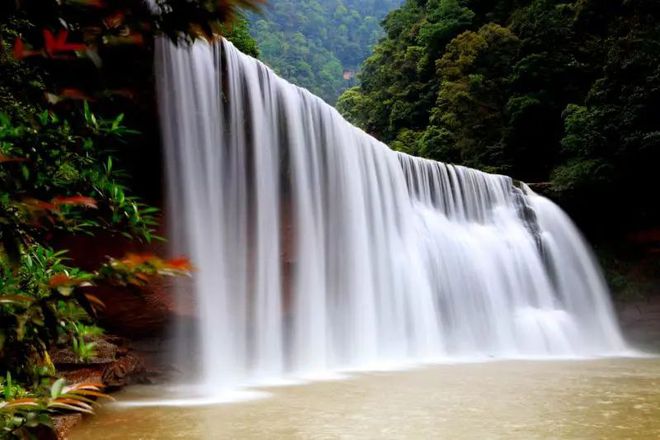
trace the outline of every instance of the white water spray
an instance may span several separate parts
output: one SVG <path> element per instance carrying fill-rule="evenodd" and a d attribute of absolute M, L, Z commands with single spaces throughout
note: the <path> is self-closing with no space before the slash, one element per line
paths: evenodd
<path fill-rule="evenodd" d="M 167 168 L 172 245 L 176 253 L 189 255 L 196 267 L 193 286 L 199 318 L 198 343 L 201 380 L 210 393 L 220 393 L 241 384 L 296 375 L 317 375 L 338 369 L 377 368 L 406 362 L 472 358 L 571 357 L 613 354 L 625 349 L 602 277 L 579 233 L 557 206 L 506 177 L 399 154 L 345 121 L 335 110 L 311 94 L 284 81 L 258 61 L 241 53 L 228 42 L 176 47 L 162 39 L 158 48 L 158 83 Z"/>

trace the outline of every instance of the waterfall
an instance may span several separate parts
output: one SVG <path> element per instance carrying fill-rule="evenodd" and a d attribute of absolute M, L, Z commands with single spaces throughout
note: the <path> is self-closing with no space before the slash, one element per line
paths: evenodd
<path fill-rule="evenodd" d="M 194 295 L 198 320 L 195 357 L 201 382 L 215 393 L 238 385 L 292 376 L 315 376 L 338 370 L 381 368 L 411 362 L 498 358 L 577 357 L 616 354 L 625 349 L 600 271 L 576 228 L 556 205 L 507 177 L 409 156 L 392 150 L 343 119 L 335 109 L 303 89 L 287 83 L 258 61 L 241 53 L 226 41 L 175 46 L 164 40 L 158 42 L 157 75 L 166 165 L 171 244 L 175 253 L 189 255 L 196 268 L 190 294 Z"/>

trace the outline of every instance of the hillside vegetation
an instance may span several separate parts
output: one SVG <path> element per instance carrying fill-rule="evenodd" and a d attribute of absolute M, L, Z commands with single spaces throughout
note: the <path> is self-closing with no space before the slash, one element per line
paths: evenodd
<path fill-rule="evenodd" d="M 655 168 L 660 157 L 660 27 L 660 3 L 654 0 L 495 0 L 407 0 L 401 8 L 389 14 L 384 23 L 387 34 L 361 68 L 360 85 L 344 93 L 337 106 L 349 120 L 401 151 L 442 161 L 462 164 L 532 182 L 561 202 L 591 234 L 657 225 L 658 203 L 648 203 L 657 188 Z"/>
<path fill-rule="evenodd" d="M 402 0 L 273 0 L 266 5 L 262 14 L 251 16 L 251 32 L 257 41 L 262 59 L 284 78 L 311 91 L 333 105 L 342 90 L 354 84 L 353 75 L 369 54 L 373 46 L 383 34 L 380 22 L 387 13 L 400 4 Z"/>

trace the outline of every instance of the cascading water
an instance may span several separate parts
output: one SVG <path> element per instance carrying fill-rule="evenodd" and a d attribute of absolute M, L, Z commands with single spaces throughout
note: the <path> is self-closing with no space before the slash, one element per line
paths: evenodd
<path fill-rule="evenodd" d="M 280 78 L 260 62 L 239 52 L 228 42 L 177 47 L 163 40 L 159 42 L 157 71 L 168 180 L 172 244 L 176 253 L 189 255 L 196 267 L 193 286 L 199 318 L 198 349 L 201 380 L 213 394 L 241 384 L 293 375 L 312 375 L 339 369 L 374 368 L 410 361 L 431 361 L 441 359 L 582 356 L 613 354 L 625 349 L 602 278 L 580 234 L 557 206 L 506 177 L 399 154 L 350 124 L 318 98 Z"/>

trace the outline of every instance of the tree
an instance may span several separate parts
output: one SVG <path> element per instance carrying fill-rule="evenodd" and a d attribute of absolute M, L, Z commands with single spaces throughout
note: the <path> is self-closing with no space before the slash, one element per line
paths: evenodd
<path fill-rule="evenodd" d="M 442 144 L 435 146 L 445 154 L 451 154 L 453 160 L 473 166 L 488 164 L 487 168 L 496 171 L 506 171 L 507 159 L 503 155 L 501 142 L 504 128 L 506 123 L 504 109 L 506 102 L 508 79 L 511 69 L 512 62 L 518 51 L 519 39 L 508 29 L 492 23 L 483 26 L 477 32 L 467 31 L 454 38 L 447 46 L 443 55 L 436 63 L 438 76 L 441 82 L 436 106 L 431 111 L 431 127 L 437 127 L 438 133 L 443 133 Z M 434 155 L 434 151 L 426 147 L 425 154 Z"/>
<path fill-rule="evenodd" d="M 251 20 L 251 30 L 261 49 L 261 58 L 279 74 L 295 84 L 308 89 L 333 105 L 342 91 L 355 84 L 354 76 L 362 62 L 367 56 L 372 47 L 382 35 L 379 22 L 388 11 L 399 4 L 400 0 L 388 0 L 379 2 L 347 0 L 280 0 L 270 3 L 265 9 L 264 15 L 252 15 Z"/>

